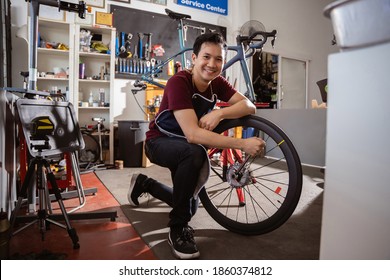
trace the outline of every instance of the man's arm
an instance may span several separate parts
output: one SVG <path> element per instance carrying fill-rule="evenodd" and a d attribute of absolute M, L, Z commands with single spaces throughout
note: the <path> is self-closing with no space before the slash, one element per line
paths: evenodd
<path fill-rule="evenodd" d="M 254 137 L 246 139 L 241 139 L 223 136 L 211 131 L 215 126 L 210 129 L 200 127 L 194 110 L 192 109 L 184 109 L 182 110 L 175 110 L 174 114 L 188 142 L 196 144 L 201 144 L 206 146 L 225 149 L 223 148 L 241 149 L 245 152 L 251 155 L 261 152 L 261 151 L 265 145 L 264 141 L 260 138 Z M 248 114 L 249 113 L 243 114 L 243 112 L 252 112 L 251 105 L 247 106 L 245 100 L 239 97 L 235 99 L 228 100 L 233 102 L 236 109 L 226 114 L 221 114 L 226 118 L 226 116 L 235 117 L 240 117 Z M 215 116 L 211 119 L 218 119 L 220 118 Z M 241 110 L 241 112 L 236 112 L 236 110 Z M 221 109 L 226 111 L 227 108 Z M 208 114 L 206 115 L 212 114 L 212 112 Z"/>
<path fill-rule="evenodd" d="M 230 99 L 228 102 L 230 106 L 218 110 L 214 110 L 202 117 L 199 121 L 199 125 L 200 127 L 208 130 L 212 130 L 218 125 L 221 120 L 226 119 L 234 119 L 242 117 L 248 115 L 256 113 L 256 108 L 254 104 L 248 99 L 240 93 L 236 92 Z"/>

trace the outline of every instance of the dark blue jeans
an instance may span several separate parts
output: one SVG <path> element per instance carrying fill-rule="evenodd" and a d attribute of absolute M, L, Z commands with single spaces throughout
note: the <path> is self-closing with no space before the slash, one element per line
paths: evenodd
<path fill-rule="evenodd" d="M 152 196 L 163 201 L 172 207 L 172 209 L 169 215 L 170 220 L 168 224 L 169 227 L 187 225 L 196 211 L 198 206 L 198 199 L 194 199 L 193 196 L 196 186 L 201 168 L 206 160 L 207 154 L 202 146 L 188 143 L 186 139 L 171 137 L 158 137 L 147 141 L 145 147 L 145 152 L 150 161 L 160 166 L 170 169 L 173 185 L 173 189 L 151 178 L 146 183 L 148 191 Z"/>

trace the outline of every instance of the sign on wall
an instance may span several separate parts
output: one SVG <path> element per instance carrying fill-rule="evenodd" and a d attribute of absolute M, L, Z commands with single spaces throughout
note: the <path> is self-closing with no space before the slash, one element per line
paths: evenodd
<path fill-rule="evenodd" d="M 203 10 L 207 11 L 224 15 L 228 15 L 228 0 L 177 0 L 177 4 L 180 5 L 186 6 Z"/>

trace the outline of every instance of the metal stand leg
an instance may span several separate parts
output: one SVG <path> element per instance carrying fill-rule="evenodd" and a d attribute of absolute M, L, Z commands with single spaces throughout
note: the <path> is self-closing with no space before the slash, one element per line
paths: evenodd
<path fill-rule="evenodd" d="M 10 229 L 11 236 L 16 234 L 36 222 L 39 222 L 40 231 L 42 235 L 42 239 L 44 238 L 44 234 L 47 226 L 46 222 L 52 223 L 56 225 L 67 229 L 69 235 L 72 241 L 74 249 L 78 249 L 80 246 L 78 242 L 79 240 L 75 229 L 71 225 L 64 205 L 62 199 L 55 177 L 51 170 L 48 162 L 41 157 L 35 157 L 31 162 L 28 169 L 25 180 L 23 183 L 16 206 L 11 215 L 11 231 Z M 39 210 L 36 219 L 15 232 L 12 231 L 16 218 L 21 206 L 23 197 L 26 195 L 28 189 L 32 184 L 32 180 L 34 176 L 35 169 L 36 169 L 37 183 L 39 198 Z M 43 176 L 46 170 L 46 179 L 51 183 L 56 199 L 59 204 L 62 214 L 62 216 L 65 221 L 65 226 L 51 219 L 47 209 L 47 202 L 45 191 L 45 187 L 43 183 Z"/>

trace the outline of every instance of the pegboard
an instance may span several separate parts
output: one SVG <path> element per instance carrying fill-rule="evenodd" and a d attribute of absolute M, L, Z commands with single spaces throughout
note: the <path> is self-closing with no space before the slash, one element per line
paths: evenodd
<path fill-rule="evenodd" d="M 151 37 L 152 45 L 161 45 L 165 52 L 163 56 L 154 58 L 161 60 L 164 60 L 177 53 L 180 49 L 178 30 L 178 22 L 170 18 L 165 14 L 159 14 L 141 10 L 123 7 L 122 6 L 110 5 L 110 12 L 113 13 L 114 23 L 118 36 L 120 36 L 120 32 L 131 33 L 133 36 L 130 42 L 130 49 L 134 54 L 135 47 L 138 43 L 138 33 L 152 33 Z M 184 23 L 194 27 L 204 28 L 205 32 L 210 32 L 214 31 L 219 32 L 226 38 L 226 27 L 199 22 L 191 20 L 184 20 Z M 201 34 L 201 30 L 197 28 L 188 27 L 185 44 L 186 47 L 192 47 L 195 38 Z M 164 71 L 160 78 L 167 80 L 168 76 Z M 115 75 L 121 78 L 126 78 L 126 76 L 120 75 Z"/>

